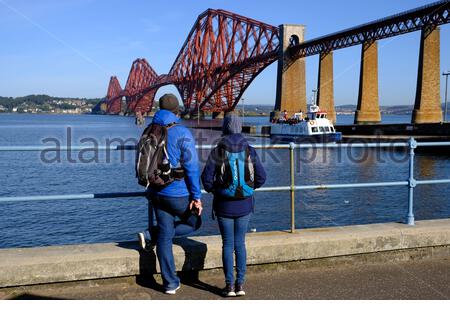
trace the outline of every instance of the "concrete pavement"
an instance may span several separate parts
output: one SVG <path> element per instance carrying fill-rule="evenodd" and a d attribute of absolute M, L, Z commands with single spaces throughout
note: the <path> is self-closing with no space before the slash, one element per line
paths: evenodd
<path fill-rule="evenodd" d="M 305 265 L 301 262 L 275 264 L 265 268 L 249 267 L 246 286 L 247 296 L 233 299 L 440 299 L 450 299 L 450 257 L 403 261 L 398 262 L 388 257 L 387 261 L 383 263 L 362 262 L 349 264 L 331 261 L 327 264 Z M 161 292 L 160 279 L 151 277 L 132 277 L 98 280 L 92 280 L 13 288 L 0 289 L 0 298 L 5 299 L 164 299 L 223 299 L 220 294 L 223 283 L 223 276 L 221 270 L 215 270 L 198 274 L 192 272 L 182 280 L 182 287 L 175 296 L 168 296 Z"/>

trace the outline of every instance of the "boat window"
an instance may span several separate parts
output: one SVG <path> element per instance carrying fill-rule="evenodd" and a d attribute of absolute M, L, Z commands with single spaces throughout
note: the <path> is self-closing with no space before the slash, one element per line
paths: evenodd
<path fill-rule="evenodd" d="M 330 132 L 330 128 L 329 127 L 325 127 L 325 132 Z"/>
<path fill-rule="evenodd" d="M 318 132 L 318 128 L 316 127 L 312 127 L 312 131 L 313 133 L 317 133 Z"/>
<path fill-rule="evenodd" d="M 325 132 L 325 128 L 323 127 L 319 127 L 321 133 L 322 131 L 322 133 Z"/>
<path fill-rule="evenodd" d="M 330 127 L 331 131 L 331 132 L 335 132 L 335 131 L 334 127 Z"/>

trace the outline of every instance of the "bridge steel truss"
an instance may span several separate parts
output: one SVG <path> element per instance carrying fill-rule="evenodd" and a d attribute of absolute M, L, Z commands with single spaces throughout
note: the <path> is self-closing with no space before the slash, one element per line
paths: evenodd
<path fill-rule="evenodd" d="M 436 2 L 411 10 L 348 29 L 311 40 L 292 46 L 288 50 L 290 56 L 294 59 L 305 57 L 328 52 L 361 44 L 396 36 L 403 34 L 420 30 L 429 27 L 435 27 L 450 22 L 450 0 L 446 0 Z"/>
<path fill-rule="evenodd" d="M 124 93 L 126 99 L 127 109 L 127 113 L 131 112 L 143 114 L 144 113 L 151 110 L 156 92 L 156 89 L 148 91 L 144 91 L 145 88 L 151 87 L 158 83 L 159 78 L 157 74 L 149 64 L 146 59 L 136 59 L 133 63 L 129 73 Z"/>
<path fill-rule="evenodd" d="M 151 111 L 156 91 L 159 87 L 169 84 L 175 85 L 181 96 L 185 107 L 189 110 L 229 111 L 235 108 L 245 90 L 257 75 L 274 61 L 281 57 L 279 50 L 280 46 L 279 31 L 277 27 L 223 10 L 208 9 L 198 17 L 168 74 L 157 75 L 145 59 L 138 59 L 133 62 L 125 89 L 122 90 L 116 77 L 111 77 L 106 98 L 103 102 L 107 104 L 107 113 L 117 114 L 121 111 L 122 96 L 126 98 L 127 106 L 125 113 L 143 113 Z M 428 28 L 433 28 L 450 22 L 450 0 L 443 0 L 395 15 L 298 44 L 289 46 L 287 53 L 291 61 L 308 56 L 327 53 L 332 51 Z"/>
<path fill-rule="evenodd" d="M 107 110 L 106 108 L 106 113 L 111 114 L 119 114 L 121 111 L 122 89 L 118 80 L 116 76 L 111 76 L 109 84 L 106 98 Z"/>
<path fill-rule="evenodd" d="M 173 79 L 182 97 L 184 104 L 190 108 L 200 108 L 204 110 L 221 111 L 226 111 L 234 109 L 243 93 L 255 77 L 266 67 L 277 59 L 279 42 L 278 37 L 278 28 L 264 23 L 222 10 L 213 10 L 209 9 L 199 16 L 171 69 L 169 74 Z"/>
<path fill-rule="evenodd" d="M 122 97 L 126 97 L 127 107 L 125 113 L 145 113 L 151 110 L 157 89 L 161 86 L 169 84 L 175 85 L 181 96 L 185 107 L 190 110 L 228 111 L 234 109 L 243 93 L 256 76 L 266 67 L 278 58 L 279 45 L 278 28 L 258 21 L 222 10 L 208 9 L 198 17 L 168 74 L 158 76 L 145 59 L 138 59 L 133 62 L 125 89 L 121 90 L 116 77 L 112 77 L 105 102 L 108 104 L 108 113 L 119 113 Z"/>

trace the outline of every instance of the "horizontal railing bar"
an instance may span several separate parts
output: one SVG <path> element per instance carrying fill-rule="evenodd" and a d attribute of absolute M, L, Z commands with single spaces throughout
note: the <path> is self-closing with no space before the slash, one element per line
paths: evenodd
<path fill-rule="evenodd" d="M 106 146 L 69 146 L 63 145 L 65 146 L 54 147 L 56 146 L 0 146 L 0 152 L 9 151 L 17 152 L 18 151 L 81 151 L 89 149 L 92 150 L 109 150 L 113 151 L 128 150 L 136 150 L 136 145 L 128 145 Z"/>
<path fill-rule="evenodd" d="M 69 146 L 65 145 L 60 147 L 50 146 L 0 146 L 0 152 L 6 152 L 10 151 L 14 152 L 21 151 L 80 151 L 89 149 L 92 150 L 109 150 L 113 151 L 130 150 L 136 150 L 136 145 L 119 145 L 109 146 L 105 145 L 97 146 Z M 372 148 L 395 147 L 409 147 L 409 142 L 396 142 L 394 143 L 342 143 L 338 144 L 334 143 L 308 144 L 292 144 L 293 148 L 297 149 L 316 148 Z M 263 145 L 259 144 L 257 145 L 251 145 L 256 149 L 288 149 L 292 147 L 288 144 L 275 144 Z M 216 145 L 197 145 L 196 148 L 202 150 L 208 150 L 213 149 Z M 450 145 L 450 142 L 446 143 L 442 142 L 438 144 L 428 143 L 423 146 L 443 146 Z"/>
<path fill-rule="evenodd" d="M 48 146 L 0 146 L 0 152 L 9 151 L 80 151 L 88 149 L 105 150 L 117 151 L 124 150 L 136 150 L 136 146 L 132 145 L 102 146 L 92 147 L 94 146 L 69 146 L 65 145 L 60 147 Z M 287 144 L 275 144 L 273 145 L 254 145 L 253 147 L 257 149 L 288 149 L 291 147 Z M 196 148 L 202 150 L 209 150 L 215 148 L 215 145 L 196 145 Z"/>
<path fill-rule="evenodd" d="M 31 196 L 4 197 L 0 197 L 0 202 L 14 202 L 37 201 L 66 200 L 95 199 L 120 198 L 131 197 L 140 197 L 147 196 L 149 193 L 145 192 L 134 192 L 112 193 L 79 194 L 57 195 Z M 401 186 L 408 185 L 408 181 L 398 181 L 396 182 L 388 182 L 366 183 L 342 184 L 311 185 L 295 186 L 293 190 L 331 189 L 346 188 L 378 187 L 391 186 Z M 267 192 L 288 191 L 292 190 L 290 186 L 277 186 L 273 187 L 265 187 L 254 190 L 257 192 Z M 207 193 L 205 190 L 202 190 L 203 195 Z M 450 180 L 446 180 L 446 183 L 450 183 Z M 435 184 L 439 182 L 431 182 Z M 434 181 L 433 179 L 428 181 Z"/>
<path fill-rule="evenodd" d="M 408 181 L 397 181 L 393 182 L 382 182 L 364 183 L 360 183 L 338 184 L 331 184 L 311 185 L 295 186 L 295 190 L 305 190 L 326 189 L 330 189 L 353 188 L 377 187 L 404 186 L 408 185 Z"/>
<path fill-rule="evenodd" d="M 417 146 L 425 147 L 430 146 L 450 146 L 450 141 L 446 141 L 444 142 L 417 142 Z"/>
<path fill-rule="evenodd" d="M 291 148 L 290 144 L 252 144 L 252 147 L 256 149 L 289 149 Z M 212 149 L 216 147 L 215 145 L 196 145 L 197 150 L 198 149 Z M 313 145 L 309 145 L 311 146 L 324 147 L 332 145 L 330 144 L 317 144 Z M 293 144 L 294 148 L 299 148 L 300 144 Z"/>
<path fill-rule="evenodd" d="M 34 196 L 5 197 L 0 197 L 0 202 L 15 202 L 38 201 L 64 200 L 96 199 L 95 198 L 101 199 L 114 198 L 137 197 L 142 197 L 147 195 L 147 192 L 125 192 L 121 193 L 108 193 L 86 194 L 78 194 L 56 195 Z"/>
<path fill-rule="evenodd" d="M 416 180 L 416 184 L 419 185 L 437 184 L 445 184 L 450 183 L 450 179 L 444 179 L 440 180 Z"/>
<path fill-rule="evenodd" d="M 126 150 L 136 150 L 136 145 L 114 145 L 110 146 L 104 145 L 94 147 L 92 146 L 69 146 L 65 145 L 60 147 L 48 146 L 0 146 L 0 152 L 11 151 L 80 151 L 88 149 L 117 151 Z M 300 144 L 292 144 L 292 147 L 296 149 L 319 148 L 375 148 L 398 147 L 409 147 L 409 142 L 384 142 L 382 143 L 322 143 L 314 144 L 310 143 Z M 257 149 L 287 149 L 291 148 L 291 144 L 270 144 L 266 145 L 258 144 L 252 146 Z M 445 142 L 417 142 L 417 146 L 423 147 L 436 146 L 450 146 L 450 141 Z M 216 145 L 196 145 L 196 148 L 202 150 L 208 150 L 213 149 Z"/>
<path fill-rule="evenodd" d="M 409 147 L 409 143 L 407 142 L 397 142 L 393 143 L 343 143 L 313 144 L 295 144 L 294 147 L 295 149 L 318 148 L 374 148 L 397 147 Z"/>
<path fill-rule="evenodd" d="M 252 143 L 252 147 L 256 149 L 289 149 L 291 145 L 287 144 L 271 144 L 263 145 L 259 144 L 253 145 Z M 202 150 L 207 150 L 212 149 L 216 147 L 216 145 L 196 145 L 196 148 Z"/>
<path fill-rule="evenodd" d="M 256 189 L 255 192 L 269 192 L 286 191 L 290 191 L 291 189 L 291 187 L 289 186 L 278 186 L 274 187 L 264 187 Z"/>
<path fill-rule="evenodd" d="M 14 202 L 37 201 L 66 200 L 95 199 L 120 198 L 129 197 L 140 197 L 147 196 L 148 192 L 126 192 L 122 193 L 107 193 L 85 194 L 52 195 L 40 196 L 30 196 L 8 197 L 0 197 L 0 202 Z M 332 184 L 310 185 L 295 186 L 293 190 L 306 190 L 329 189 L 358 188 L 375 187 L 407 186 L 410 183 L 407 181 L 395 181 L 391 182 L 356 183 L 342 184 Z M 274 187 L 265 187 L 254 190 L 257 192 L 268 192 L 291 191 L 291 186 L 276 186 Z M 450 179 L 445 179 L 441 180 L 416 180 L 417 185 L 434 184 L 443 184 L 450 183 Z M 203 195 L 207 193 L 205 190 L 202 190 Z"/>

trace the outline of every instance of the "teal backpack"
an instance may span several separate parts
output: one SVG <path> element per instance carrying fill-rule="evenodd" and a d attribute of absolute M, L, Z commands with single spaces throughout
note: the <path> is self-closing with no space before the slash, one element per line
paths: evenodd
<path fill-rule="evenodd" d="M 215 179 L 215 190 L 214 194 L 224 198 L 235 199 L 244 199 L 252 196 L 254 191 L 254 166 L 249 153 L 249 147 L 240 152 L 229 152 L 222 146 L 217 147 L 218 159 L 216 167 Z"/>

